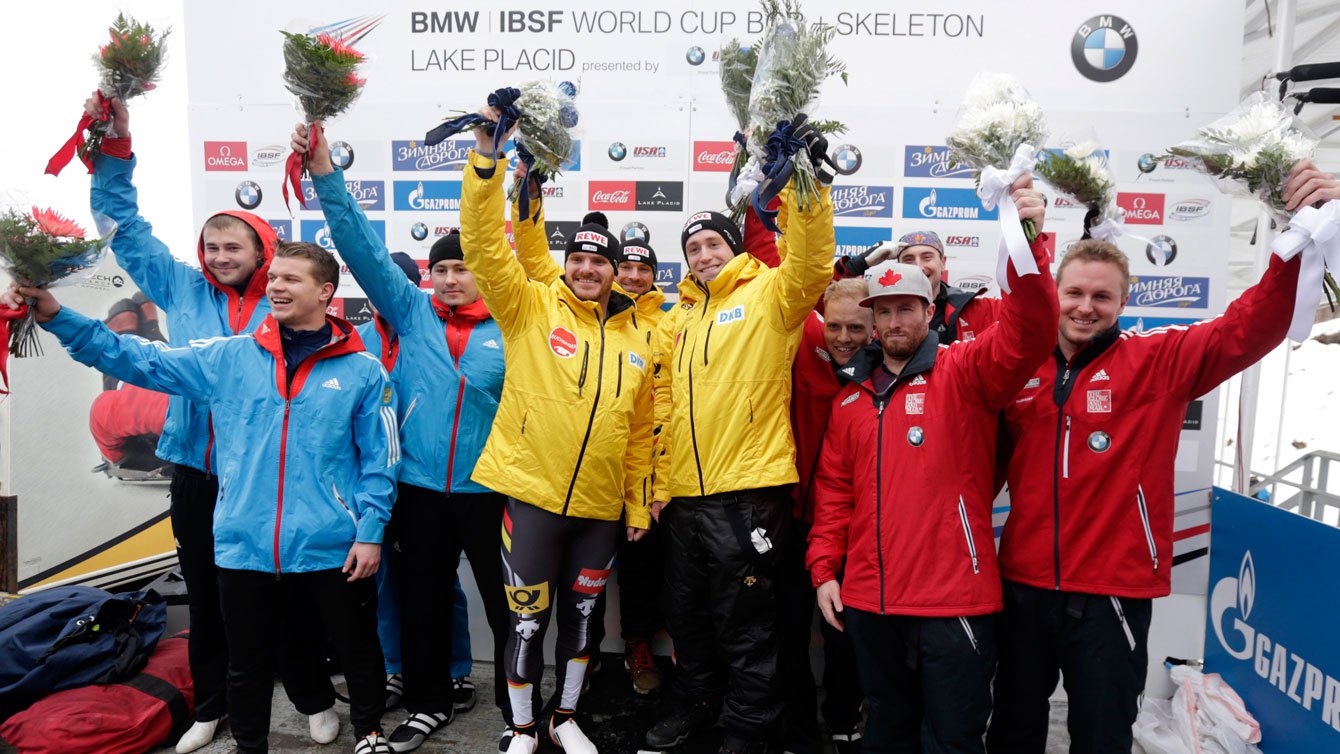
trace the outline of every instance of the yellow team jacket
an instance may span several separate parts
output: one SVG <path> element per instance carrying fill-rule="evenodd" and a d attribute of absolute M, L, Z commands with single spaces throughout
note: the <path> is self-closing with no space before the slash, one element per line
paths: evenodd
<path fill-rule="evenodd" d="M 598 304 L 580 300 L 561 279 L 546 284 L 529 278 L 507 243 L 504 224 L 503 159 L 496 162 L 471 151 L 464 175 L 461 206 L 461 239 L 466 265 L 474 273 L 480 293 L 501 330 L 507 369 L 499 410 L 472 479 L 491 489 L 561 515 L 615 521 L 624 513 L 628 527 L 648 528 L 650 519 L 644 486 L 649 474 L 652 438 L 651 363 L 645 328 L 638 325 L 633 299 L 616 291 L 611 294 L 608 317 L 603 318 Z M 489 178 L 479 177 L 475 168 L 494 169 Z"/>
<path fill-rule="evenodd" d="M 654 339 L 656 417 L 658 422 L 654 499 L 659 501 L 796 483 L 795 447 L 790 426 L 791 370 L 804 322 L 830 280 L 835 245 L 829 187 L 821 187 L 821 200 L 801 212 L 790 189 L 782 193 L 786 251 L 779 268 L 770 268 L 744 252 L 736 256 L 706 287 L 687 277 L 680 285 L 681 303 L 662 320 Z"/>

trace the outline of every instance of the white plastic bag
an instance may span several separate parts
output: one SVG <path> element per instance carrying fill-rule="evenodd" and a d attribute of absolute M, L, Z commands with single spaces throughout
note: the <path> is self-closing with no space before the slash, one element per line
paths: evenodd
<path fill-rule="evenodd" d="M 1172 667 L 1171 678 L 1178 688 L 1171 700 L 1145 699 L 1133 730 L 1135 739 L 1148 754 L 1261 754 L 1256 744 L 1261 741 L 1259 724 L 1247 711 L 1242 700 L 1218 674 L 1205 675 L 1195 668 L 1180 665 Z"/>

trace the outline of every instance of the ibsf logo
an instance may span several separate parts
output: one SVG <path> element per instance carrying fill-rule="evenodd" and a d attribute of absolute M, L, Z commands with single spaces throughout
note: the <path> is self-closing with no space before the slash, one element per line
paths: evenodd
<path fill-rule="evenodd" d="M 831 193 L 835 216 L 892 217 L 892 204 L 893 188 L 876 186 L 833 186 Z"/>
<path fill-rule="evenodd" d="M 589 185 L 588 207 L 593 210 L 621 210 L 632 211 L 635 207 L 635 183 L 631 181 L 592 181 Z"/>
<path fill-rule="evenodd" d="M 905 147 L 905 164 L 904 173 L 906 177 L 943 178 L 972 178 L 974 170 L 969 166 L 950 162 L 948 148 L 944 146 L 926 145 L 910 145 Z"/>
<path fill-rule="evenodd" d="M 990 276 L 978 274 L 963 276 L 955 281 L 955 286 L 963 290 L 970 291 L 975 291 L 989 288 L 994 280 Z"/>
<path fill-rule="evenodd" d="M 247 147 L 246 142 L 230 141 L 226 142 L 206 141 L 204 145 L 206 171 L 247 171 Z"/>
<path fill-rule="evenodd" d="M 1129 225 L 1140 224 L 1162 224 L 1166 196 L 1162 194 L 1144 193 L 1131 193 L 1119 192 L 1117 199 L 1117 205 L 1122 209 L 1125 223 Z"/>
<path fill-rule="evenodd" d="M 1140 275 L 1131 277 L 1130 305 L 1137 307 L 1174 308 L 1205 308 L 1208 304 L 1208 278 L 1201 277 Z"/>
<path fill-rule="evenodd" d="M 1176 202 L 1168 213 L 1169 219 L 1181 222 L 1199 219 L 1209 215 L 1212 207 L 1210 200 L 1198 198 L 1194 199 L 1187 199 Z"/>
<path fill-rule="evenodd" d="M 252 167 L 271 167 L 276 165 L 283 164 L 286 160 L 290 148 L 278 145 L 267 145 L 254 150 L 251 155 L 251 163 Z"/>
<path fill-rule="evenodd" d="M 694 141 L 694 170 L 700 172 L 729 172 L 733 167 L 737 145 L 731 141 Z"/>
<path fill-rule="evenodd" d="M 1256 603 L 1258 581 L 1251 550 L 1246 550 L 1236 577 L 1221 578 L 1212 589 L 1209 602 L 1209 614 L 1216 639 L 1230 657 L 1251 663 L 1256 674 L 1305 710 L 1320 714 L 1326 724 L 1334 728 L 1340 725 L 1340 680 L 1326 673 L 1319 667 L 1249 623 Z"/>
<path fill-rule="evenodd" d="M 417 140 L 398 140 L 392 142 L 393 171 L 461 171 L 467 162 L 471 141 L 464 139 L 448 139 L 430 147 Z"/>

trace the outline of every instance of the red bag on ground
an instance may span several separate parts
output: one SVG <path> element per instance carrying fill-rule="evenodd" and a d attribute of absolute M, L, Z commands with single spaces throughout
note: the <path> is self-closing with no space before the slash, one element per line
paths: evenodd
<path fill-rule="evenodd" d="M 175 742 L 192 722 L 194 707 L 194 692 L 189 666 L 185 633 L 160 641 L 147 664 L 139 674 L 119 684 L 94 685 L 57 692 L 42 699 L 0 724 L 0 736 L 22 754 L 141 754 L 165 743 Z"/>

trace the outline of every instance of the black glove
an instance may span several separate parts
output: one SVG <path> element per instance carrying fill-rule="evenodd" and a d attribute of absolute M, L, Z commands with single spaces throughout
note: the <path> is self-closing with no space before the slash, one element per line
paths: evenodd
<path fill-rule="evenodd" d="M 809 158 L 821 183 L 830 184 L 835 176 L 836 171 L 828 155 L 828 139 L 808 122 L 808 116 L 801 112 L 792 122 L 795 129 L 795 136 L 805 143 Z"/>

